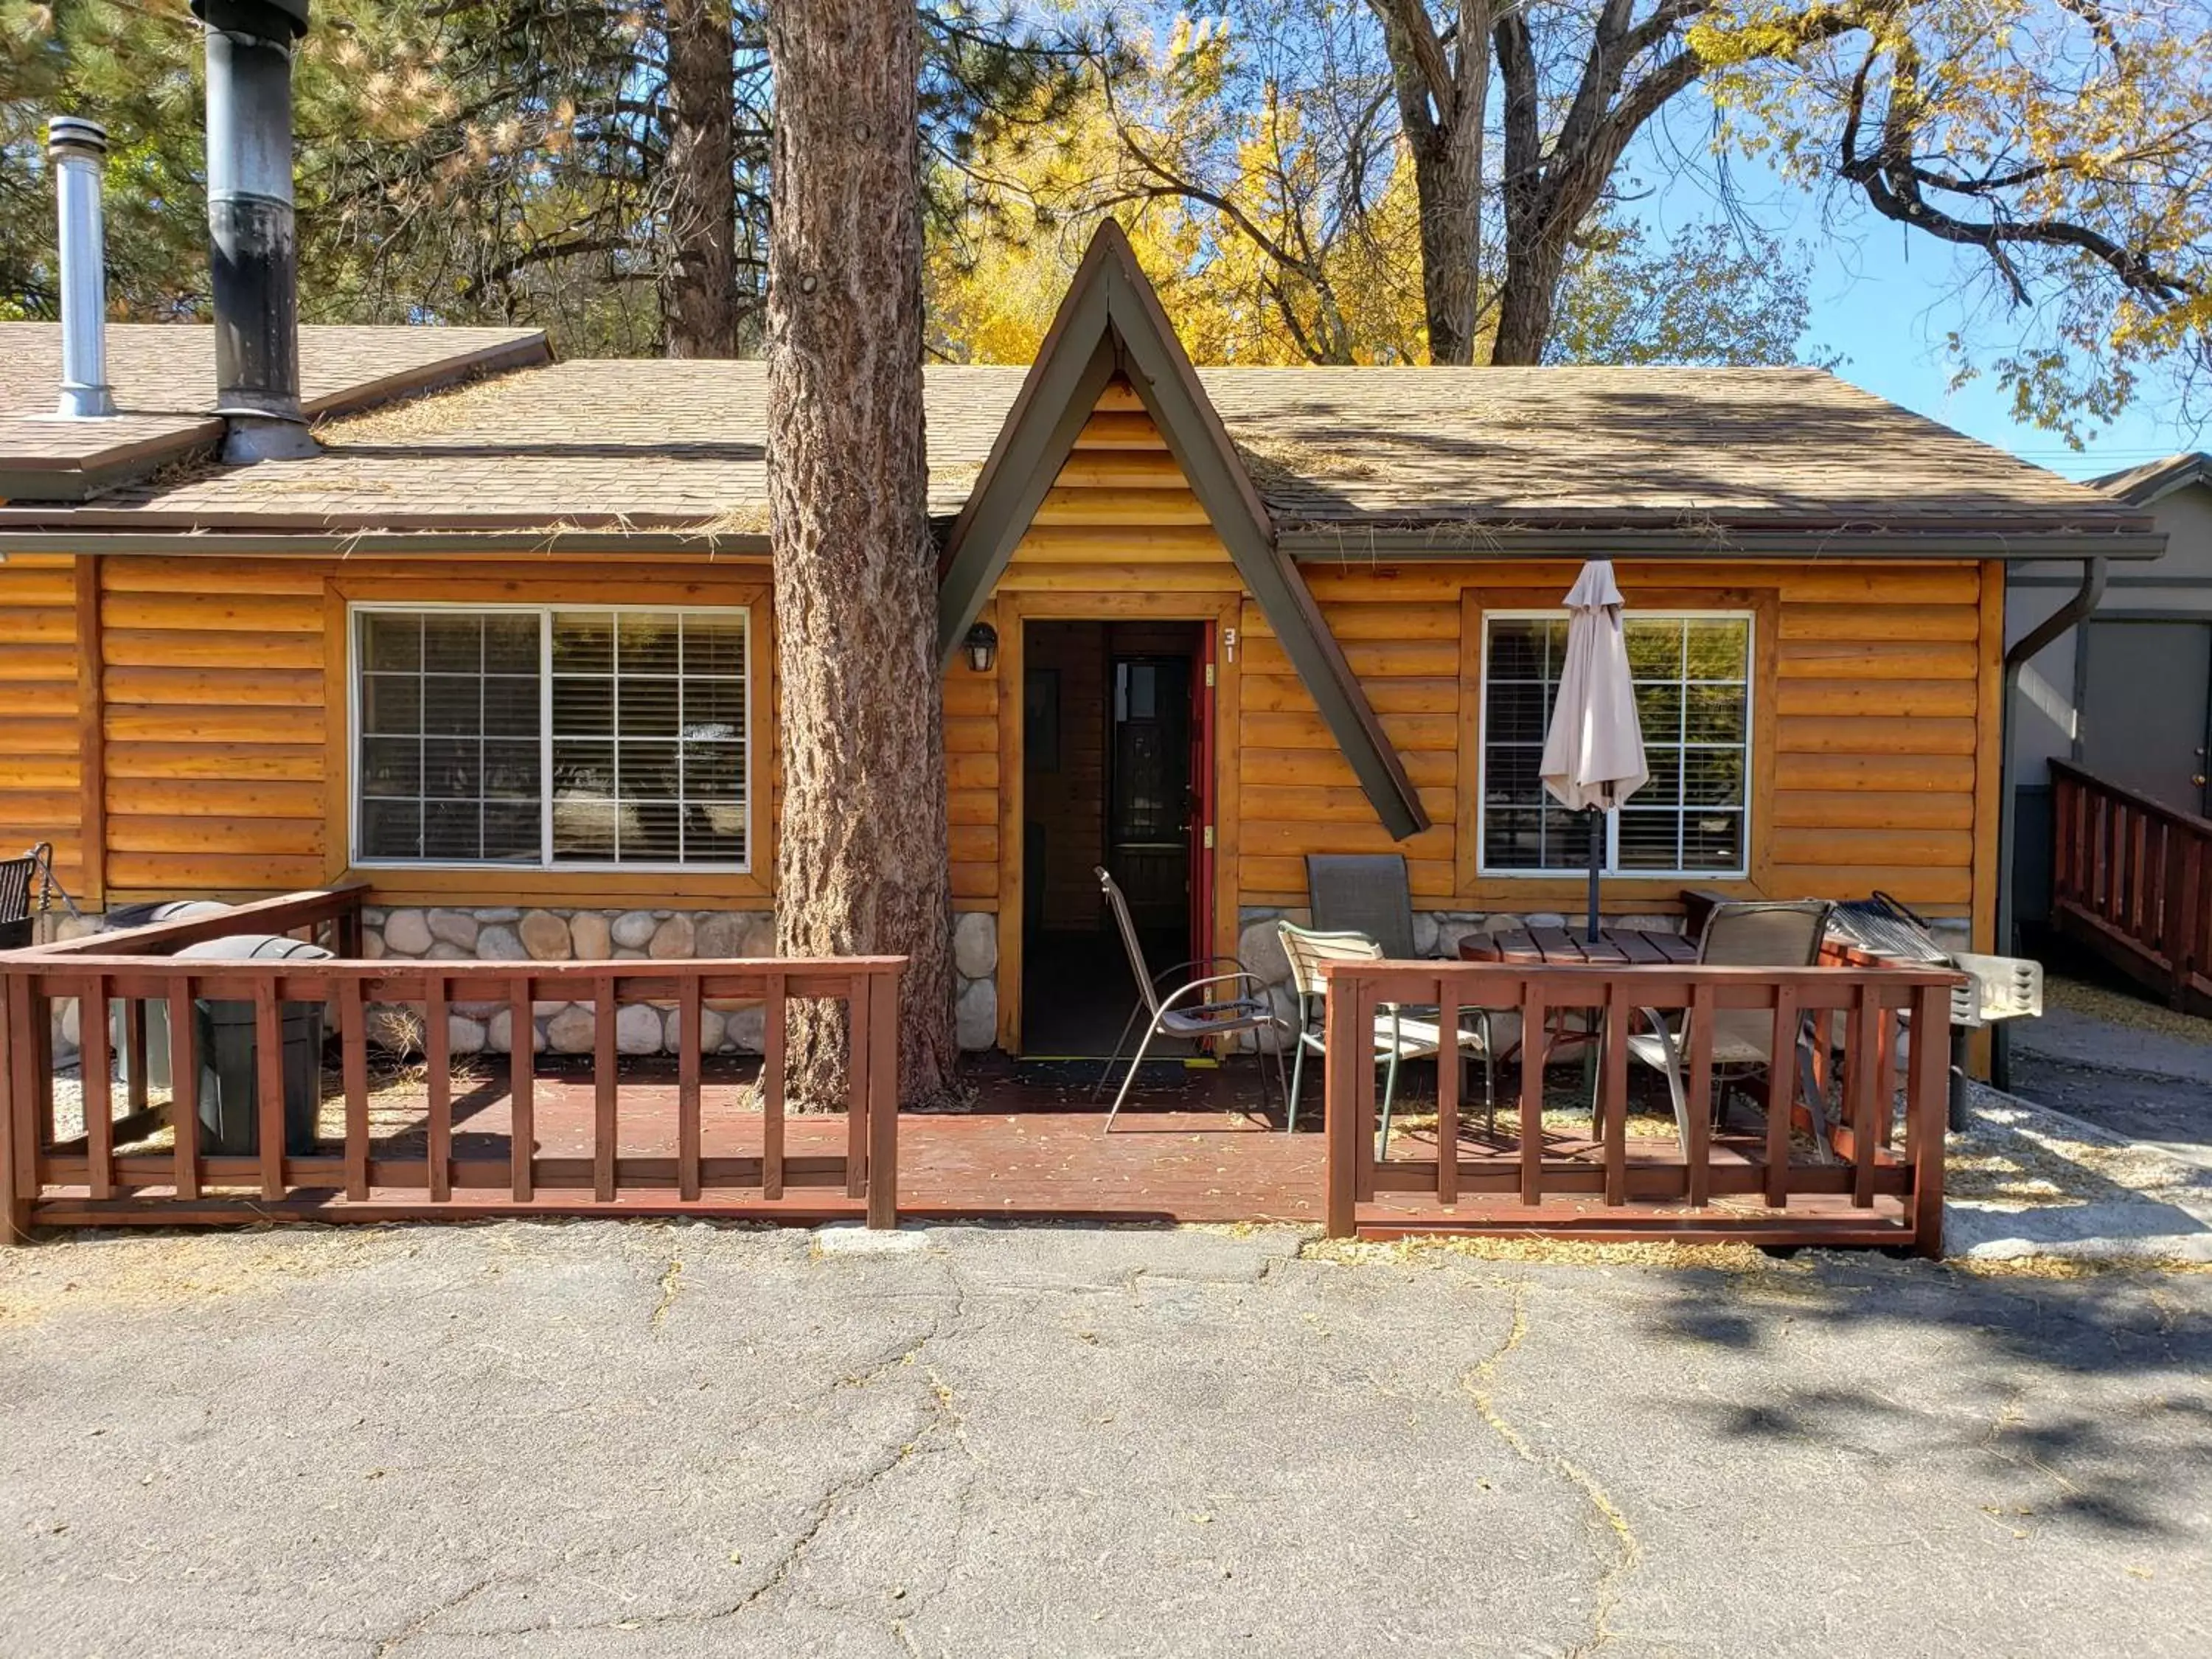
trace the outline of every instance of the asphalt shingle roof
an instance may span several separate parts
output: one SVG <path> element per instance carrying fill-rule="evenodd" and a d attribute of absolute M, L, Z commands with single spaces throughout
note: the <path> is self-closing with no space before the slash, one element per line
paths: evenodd
<path fill-rule="evenodd" d="M 2124 505 L 1810 368 L 1201 368 L 1198 376 L 1243 453 L 1278 529 L 1657 526 L 1794 529 L 2125 531 L 2142 520 Z M 766 374 L 762 362 L 579 360 L 520 370 L 319 425 L 320 457 L 247 469 L 205 465 L 127 485 L 67 514 L 70 521 L 222 530 L 700 528 L 754 535 L 766 529 Z M 1024 378 L 1021 368 L 934 366 L 925 375 L 933 514 L 953 514 L 968 495 Z M 403 361 L 419 365 L 441 349 L 514 340 L 506 330 L 308 330 L 328 347 L 302 353 L 315 391 Z M 191 380 L 211 386 L 204 330 L 118 329 L 116 384 L 125 395 L 141 374 L 157 384 L 196 351 Z M 43 369 L 29 376 L 46 397 L 53 378 Z"/>
<path fill-rule="evenodd" d="M 146 471 L 218 441 L 222 424 L 212 414 L 216 392 L 213 328 L 191 325 L 111 325 L 107 331 L 107 368 L 119 415 L 98 421 L 55 418 L 60 374 L 60 331 L 52 324 L 0 322 L 0 473 L 96 477 L 122 468 Z M 544 361 L 543 331 L 526 329 L 307 325 L 301 330 L 302 408 L 313 416 L 449 382 L 461 374 Z"/>

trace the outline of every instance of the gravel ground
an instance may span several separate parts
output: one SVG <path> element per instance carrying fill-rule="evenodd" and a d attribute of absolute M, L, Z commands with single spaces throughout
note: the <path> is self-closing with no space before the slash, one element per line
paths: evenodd
<path fill-rule="evenodd" d="M 0 1255 L 0 1653 L 56 1659 L 696 1655 L 1801 1655 L 2203 1656 L 2212 1639 L 2212 1274 L 1998 1275 L 1883 1259 L 1705 1257 L 1736 1270 L 1487 1259 L 1485 1250 L 1325 1249 L 1284 1231 L 957 1229 L 884 1237 L 597 1223 L 72 1238 Z"/>

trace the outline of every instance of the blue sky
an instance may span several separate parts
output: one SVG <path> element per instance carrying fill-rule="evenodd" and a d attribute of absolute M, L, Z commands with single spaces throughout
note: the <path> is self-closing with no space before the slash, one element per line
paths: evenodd
<path fill-rule="evenodd" d="M 1841 355 L 1838 373 L 1871 391 L 2033 462 L 2074 477 L 2089 477 L 2206 446 L 2212 435 L 2181 423 L 2174 410 L 2146 404 L 2130 409 L 2109 428 L 2084 434 L 2087 449 L 2070 452 L 2060 436 L 2014 421 L 2008 394 L 1986 376 L 1952 389 L 1953 367 L 1943 342 L 1960 314 L 1951 290 L 1952 252 L 1917 238 L 1909 244 L 1899 229 L 1874 229 L 1856 251 L 1822 247 L 1816 253 L 1806 346 L 1817 356 Z"/>
<path fill-rule="evenodd" d="M 1981 269 L 1978 256 L 1941 244 L 1863 210 L 1843 208 L 1825 222 L 1821 204 L 1756 166 L 1734 161 L 1731 185 L 1758 224 L 1808 248 L 1813 258 L 1809 321 L 1800 350 L 1811 361 L 1840 357 L 1836 372 L 1870 391 L 2032 462 L 2075 477 L 2088 477 L 2185 451 L 2212 447 L 2212 429 L 2186 424 L 2154 388 L 2112 426 L 2085 434 L 2087 450 L 2073 453 L 2060 436 L 2013 420 L 2008 395 L 1986 376 L 1953 389 L 1954 366 L 1945 349 L 1946 336 L 1966 319 L 1958 287 Z M 1666 230 L 1720 215 L 1714 188 L 1699 167 L 1674 178 L 1638 211 Z M 2001 311 L 1979 313 L 1980 338 L 1984 345 L 2002 344 L 2006 321 Z"/>

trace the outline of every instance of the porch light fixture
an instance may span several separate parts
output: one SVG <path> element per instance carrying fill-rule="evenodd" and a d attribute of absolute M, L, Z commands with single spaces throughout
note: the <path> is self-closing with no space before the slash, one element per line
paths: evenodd
<path fill-rule="evenodd" d="M 978 623 L 969 630 L 964 641 L 964 649 L 973 670 L 980 673 L 989 673 L 994 665 L 998 646 L 998 635 L 990 623 Z"/>

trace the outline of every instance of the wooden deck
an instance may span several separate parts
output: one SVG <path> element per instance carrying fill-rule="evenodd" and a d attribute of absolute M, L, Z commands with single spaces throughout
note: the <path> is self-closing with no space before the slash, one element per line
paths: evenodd
<path fill-rule="evenodd" d="M 1325 1139 L 1258 1114 L 1249 1071 L 1193 1069 L 1181 1081 L 1140 1091 L 1110 1137 L 1084 1088 L 1018 1081 L 1002 1065 L 982 1068 L 972 1110 L 901 1114 L 898 1213 L 907 1222 L 979 1221 L 1320 1224 L 1324 1218 Z M 665 1191 L 624 1189 L 605 1202 L 590 1194 L 597 1093 L 587 1069 L 542 1066 L 532 1087 L 532 1136 L 540 1168 L 572 1167 L 577 1185 L 517 1201 L 507 1190 L 513 1111 L 503 1074 L 454 1091 L 454 1198 L 429 1202 L 420 1184 L 371 1186 L 365 1199 L 348 1200 L 343 1188 L 343 1091 L 333 1089 L 325 1106 L 326 1156 L 286 1159 L 289 1194 L 273 1201 L 261 1196 L 243 1159 L 235 1183 L 209 1182 L 195 1200 L 173 1196 L 168 1133 L 116 1152 L 120 1170 L 149 1176 L 129 1195 L 94 1200 L 82 1180 L 50 1187 L 33 1209 L 33 1222 L 53 1225 L 244 1223 L 278 1218 L 363 1222 L 528 1215 L 700 1216 L 798 1224 L 863 1218 L 866 1206 L 835 1186 L 791 1187 L 773 1200 L 754 1189 L 708 1188 L 691 1201 Z M 1358 1208 L 1361 1234 L 1565 1232 L 1620 1238 L 1717 1239 L 1783 1218 L 1832 1243 L 1900 1243 L 1907 1221 L 1894 1199 L 1854 1210 L 1845 1193 L 1796 1198 L 1782 1218 L 1747 1194 L 1698 1212 L 1671 1203 L 1606 1204 L 1595 1190 L 1524 1206 L 1513 1191 L 1469 1192 L 1449 1206 L 1422 1193 L 1384 1193 Z M 673 1061 L 623 1061 L 617 1153 L 626 1167 L 675 1157 L 679 1090 Z M 713 1066 L 701 1085 L 702 1153 L 707 1163 L 759 1158 L 764 1118 L 751 1101 L 756 1062 Z M 376 1095 L 370 1165 L 419 1170 L 427 1138 L 422 1103 L 387 1087 Z M 786 1155 L 795 1171 L 842 1152 L 848 1126 L 839 1115 L 787 1118 Z M 1475 1123 L 1460 1136 L 1462 1169 L 1494 1170 L 1501 1185 L 1518 1179 L 1519 1144 L 1506 1117 L 1493 1138 Z M 1546 1133 L 1546 1164 L 1589 1164 L 1594 1186 L 1601 1170 L 1602 1146 L 1571 1130 Z M 1394 1157 L 1434 1158 L 1437 1132 L 1419 1097 L 1408 1103 L 1410 1127 L 1393 1133 Z M 1716 1139 L 1716 1170 L 1741 1169 L 1753 1187 L 1764 1142 L 1756 1130 Z M 1671 1139 L 1631 1139 L 1631 1162 L 1674 1157 Z M 57 1176 L 76 1173 L 65 1154 L 53 1160 Z M 1319 1129 L 1317 1103 L 1308 1102 L 1307 1121 Z"/>
<path fill-rule="evenodd" d="M 363 894 L 358 888 L 312 892 L 116 935 L 0 955 L 0 1238 L 46 1226 L 471 1218 L 525 1215 L 688 1215 L 767 1223 L 981 1219 L 1317 1224 L 1335 1236 L 1437 1231 L 1940 1248 L 1944 1039 L 1952 974 L 1926 969 L 1534 966 L 1443 963 L 1333 963 L 1322 1094 L 1294 1137 L 1264 1109 L 1253 1063 L 1151 1077 L 1110 1137 L 1086 1066 L 1063 1073 L 978 1064 L 961 1110 L 897 1110 L 898 959 L 386 963 L 352 956 Z M 1594 1071 L 1547 1067 L 1546 1045 L 1527 1043 L 1499 1070 L 1496 1125 L 1462 1097 L 1457 1069 L 1409 1068 L 1386 1154 L 1377 1157 L 1373 1023 L 1383 1005 L 1437 1008 L 1447 1029 L 1468 1008 L 1512 1010 L 1527 1030 L 1571 1017 L 1601 1032 Z M 1711 1127 L 1692 1112 L 1687 1151 L 1676 1146 L 1668 1086 L 1627 1060 L 1631 1016 L 1649 1007 L 1680 1011 L 1685 1097 L 1717 1097 L 1716 1021 L 1748 1018 L 1778 1055 L 1764 1122 Z M 526 1030 L 536 1002 L 584 1000 L 596 1011 L 593 1053 L 573 1057 L 450 1054 L 448 1007 L 490 1004 Z M 806 1116 L 788 1108 L 784 1046 L 791 1002 L 842 1003 L 853 1038 L 842 1114 Z M 253 1077 L 215 1086 L 246 1156 L 173 1134 L 171 1112 L 195 1123 L 202 1077 L 196 1001 L 252 1006 Z M 618 1014 L 640 1005 L 695 1033 L 708 1006 L 762 1003 L 767 1057 L 620 1057 Z M 313 1133 L 295 1156 L 285 1147 L 289 1102 L 282 1009 L 321 1003 L 337 1011 Z M 245 921 L 331 939 L 332 959 L 186 960 L 167 952 Z M 364 1013 L 375 1004 L 420 1009 L 427 1053 L 404 1060 L 368 1042 Z M 48 1044 L 57 1001 L 79 1002 L 82 1060 L 62 1078 Z M 173 1106 L 150 1087 L 149 1006 L 166 1005 Z"/>

